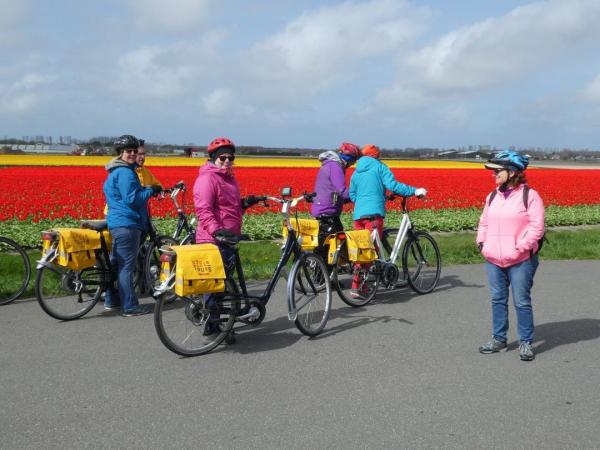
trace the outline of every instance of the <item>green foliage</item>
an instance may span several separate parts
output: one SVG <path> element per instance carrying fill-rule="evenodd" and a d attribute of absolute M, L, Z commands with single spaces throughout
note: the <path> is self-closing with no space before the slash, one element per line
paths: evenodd
<path fill-rule="evenodd" d="M 432 232 L 456 232 L 472 230 L 476 230 L 481 210 L 475 208 L 465 209 L 417 210 L 410 212 L 412 222 L 416 228 Z M 79 220 L 71 219 L 52 220 L 44 220 L 37 223 L 13 220 L 0 222 L 0 235 L 11 237 L 24 247 L 33 248 L 40 246 L 40 232 L 55 227 L 75 227 L 79 226 Z M 546 208 L 546 226 L 550 228 L 560 226 L 572 226 L 600 224 L 600 205 L 580 205 L 568 207 L 550 206 Z M 268 213 L 259 215 L 244 215 L 243 232 L 249 235 L 252 240 L 271 240 L 281 237 L 282 221 L 281 215 L 276 213 Z M 176 221 L 174 218 L 154 219 L 160 233 L 171 235 L 175 229 Z M 386 218 L 386 226 L 393 227 L 400 225 L 401 213 L 396 211 L 389 211 Z M 350 213 L 343 213 L 342 218 L 345 228 L 353 228 L 353 221 Z M 309 217 L 304 212 L 300 217 Z"/>

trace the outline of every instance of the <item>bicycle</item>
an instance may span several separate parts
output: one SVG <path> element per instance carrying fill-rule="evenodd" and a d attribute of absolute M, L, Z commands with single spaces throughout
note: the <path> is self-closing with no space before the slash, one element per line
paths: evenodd
<path fill-rule="evenodd" d="M 147 243 L 142 254 L 143 265 L 147 290 L 152 294 L 154 290 L 160 283 L 160 248 L 165 245 L 176 245 L 179 243 L 183 245 L 195 243 L 195 227 L 196 217 L 189 218 L 185 211 L 185 197 L 186 187 L 183 181 L 179 181 L 172 188 L 162 191 L 171 198 L 177 213 L 178 219 L 174 233 L 170 236 L 159 236 L 159 239 L 153 238 Z M 181 205 L 177 199 L 181 193 Z M 152 227 L 156 234 L 156 229 L 152 223 Z"/>
<path fill-rule="evenodd" d="M 438 283 L 441 271 L 441 258 L 439 248 L 433 237 L 425 231 L 417 231 L 410 220 L 406 197 L 402 197 L 402 217 L 399 228 L 384 228 L 381 239 L 375 229 L 371 234 L 377 255 L 376 260 L 371 264 L 353 264 L 348 258 L 347 243 L 344 231 L 330 235 L 329 239 L 336 239 L 336 248 L 333 258 L 333 268 L 331 276 L 331 282 L 342 300 L 347 304 L 354 307 L 362 307 L 371 302 L 380 284 L 389 289 L 393 289 L 409 285 L 415 293 L 424 294 L 431 292 Z M 357 296 L 351 296 L 351 288 L 353 277 L 358 281 Z M 393 196 L 387 200 L 394 200 Z"/>
<path fill-rule="evenodd" d="M 31 275 L 31 266 L 28 255 L 20 245 L 10 238 L 0 236 L 0 305 L 5 305 L 11 303 L 23 294 L 27 288 Z"/>
<path fill-rule="evenodd" d="M 308 336 L 316 336 L 324 329 L 329 317 L 331 305 L 331 287 L 324 262 L 320 256 L 302 249 L 302 237 L 298 237 L 290 216 L 290 209 L 295 208 L 300 201 L 309 199 L 310 194 L 291 199 L 291 189 L 283 188 L 281 198 L 266 196 L 257 198 L 265 203 L 269 201 L 281 204 L 281 212 L 284 217 L 284 225 L 288 231 L 286 240 L 282 247 L 281 257 L 263 293 L 257 296 L 248 294 L 237 245 L 240 239 L 220 240 L 222 244 L 230 246 L 235 252 L 235 262 L 231 270 L 226 271 L 225 291 L 213 306 L 208 306 L 203 295 L 175 297 L 176 301 L 170 301 L 168 294 L 173 292 L 177 261 L 176 252 L 162 248 L 161 260 L 168 265 L 163 282 L 156 292 L 157 302 L 154 313 L 155 328 L 162 343 L 171 351 L 182 356 L 195 356 L 208 353 L 225 340 L 232 343 L 234 332 L 246 327 L 255 327 L 263 321 L 266 313 L 266 306 L 289 260 L 293 257 L 294 261 L 287 281 L 288 317 L 302 333 Z M 218 332 L 205 337 L 209 323 L 216 326 Z M 326 279 L 323 284 L 316 279 Z M 234 277 L 234 272 L 237 276 L 237 283 Z"/>
<path fill-rule="evenodd" d="M 96 232 L 95 237 L 97 245 L 85 251 L 87 261 L 80 269 L 76 265 L 68 266 L 64 256 L 59 253 L 59 231 L 42 231 L 43 252 L 42 257 L 36 264 L 35 294 L 38 301 L 43 310 L 52 317 L 59 320 L 72 320 L 80 318 L 89 312 L 98 302 L 106 290 L 115 284 L 118 274 L 113 273 L 109 255 L 108 233 L 107 222 L 103 220 L 81 221 L 82 229 Z M 151 245 L 176 245 L 177 241 L 167 236 L 157 235 L 153 232 L 149 232 Z M 145 269 L 138 257 L 138 263 L 134 277 L 139 280 Z M 147 244 L 143 243 L 140 248 Z"/>

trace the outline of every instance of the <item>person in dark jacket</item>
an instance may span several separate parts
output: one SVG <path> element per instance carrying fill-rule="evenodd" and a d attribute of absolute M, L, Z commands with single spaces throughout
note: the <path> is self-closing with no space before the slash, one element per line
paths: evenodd
<path fill-rule="evenodd" d="M 149 310 L 140 306 L 134 287 L 134 273 L 140 245 L 141 235 L 149 229 L 149 223 L 147 203 L 151 196 L 163 190 L 159 185 L 143 188 L 135 171 L 137 166 L 136 159 L 140 140 L 131 135 L 124 135 L 115 140 L 114 147 L 118 155 L 106 165 L 108 176 L 104 184 L 103 188 L 108 208 L 107 220 L 112 239 L 112 247 L 110 259 L 112 269 L 117 275 L 118 291 L 111 287 L 105 294 L 105 310 L 113 310 L 122 308 L 123 316 L 134 316 L 147 313 Z"/>
<path fill-rule="evenodd" d="M 326 237 L 330 234 L 344 230 L 340 217 L 344 203 L 350 201 L 345 179 L 345 172 L 348 167 L 352 166 L 361 155 L 358 145 L 344 142 L 337 151 L 327 151 L 320 154 L 318 158 L 321 163 L 321 167 L 317 175 L 314 188 L 316 195 L 311 206 L 311 215 L 319 221 L 319 243 L 321 248 Z"/>

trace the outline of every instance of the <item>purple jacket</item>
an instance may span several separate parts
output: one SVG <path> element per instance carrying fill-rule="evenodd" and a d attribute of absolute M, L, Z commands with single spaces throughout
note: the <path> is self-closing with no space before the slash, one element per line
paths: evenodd
<path fill-rule="evenodd" d="M 311 206 L 311 216 L 316 217 L 323 215 L 338 215 L 341 213 L 343 204 L 349 197 L 345 181 L 345 165 L 336 152 L 332 151 L 328 151 L 319 155 L 322 165 L 317 176 L 314 188 L 316 195 Z M 339 193 L 337 203 L 332 203 L 332 194 L 335 192 Z"/>
<path fill-rule="evenodd" d="M 241 233 L 242 217 L 241 199 L 239 185 L 232 174 L 223 169 L 219 168 L 209 161 L 199 169 L 199 175 L 194 183 L 193 194 L 195 210 L 198 221 L 196 232 L 196 243 L 215 242 L 213 235 L 218 229 L 228 229 L 237 234 Z"/>

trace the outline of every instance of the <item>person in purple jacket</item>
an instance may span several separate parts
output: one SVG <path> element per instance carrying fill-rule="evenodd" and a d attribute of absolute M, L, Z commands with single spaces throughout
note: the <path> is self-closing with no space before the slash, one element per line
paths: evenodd
<path fill-rule="evenodd" d="M 344 203 L 349 201 L 348 190 L 345 179 L 345 170 L 356 162 L 361 155 L 360 149 L 356 144 L 344 142 L 337 151 L 327 151 L 320 154 L 321 167 L 317 176 L 314 188 L 316 195 L 311 206 L 311 215 L 320 221 L 319 242 L 321 247 L 326 236 L 344 230 L 340 217 Z"/>

